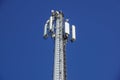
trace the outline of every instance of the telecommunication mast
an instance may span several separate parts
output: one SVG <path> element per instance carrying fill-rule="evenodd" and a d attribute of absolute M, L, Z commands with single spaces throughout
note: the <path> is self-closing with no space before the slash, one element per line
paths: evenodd
<path fill-rule="evenodd" d="M 69 19 L 68 21 L 68 19 L 64 19 L 64 15 L 62 11 L 57 11 L 51 10 L 51 14 L 50 18 L 46 21 L 44 28 L 44 35 L 43 35 L 46 40 L 49 37 L 47 36 L 51 36 L 52 38 L 55 42 L 54 57 L 54 67 L 53 76 L 53 80 L 66 80 L 66 45 L 69 40 L 70 34 L 70 33 L 72 34 L 71 37 L 71 42 L 74 42 L 76 40 L 76 36 L 75 25 L 72 25 L 70 29 Z"/>

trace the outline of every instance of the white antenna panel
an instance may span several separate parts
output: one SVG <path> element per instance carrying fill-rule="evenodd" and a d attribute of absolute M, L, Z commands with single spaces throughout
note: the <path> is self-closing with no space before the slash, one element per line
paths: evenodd
<path fill-rule="evenodd" d="M 72 41 L 75 41 L 76 40 L 76 36 L 75 25 L 72 25 Z"/>
<path fill-rule="evenodd" d="M 47 28 L 48 24 L 46 23 L 44 27 L 44 35 L 43 35 L 46 39 L 47 37 Z"/>
<path fill-rule="evenodd" d="M 50 31 L 52 31 L 52 29 L 53 17 L 51 15 L 50 19 L 49 28 Z"/>
<path fill-rule="evenodd" d="M 70 34 L 70 28 L 69 30 L 70 27 L 68 22 L 65 22 L 65 34 L 68 34 L 66 35 Z"/>

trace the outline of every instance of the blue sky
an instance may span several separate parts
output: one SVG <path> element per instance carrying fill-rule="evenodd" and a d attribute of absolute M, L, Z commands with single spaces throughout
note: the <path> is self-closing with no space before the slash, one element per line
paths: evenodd
<path fill-rule="evenodd" d="M 60 10 L 64 11 L 65 18 L 69 18 L 70 20 L 70 25 L 74 24 L 76 25 L 77 39 L 75 43 L 72 43 L 68 42 L 67 49 L 67 80 L 120 80 L 120 1 L 118 0 L 50 0 L 0 0 L 0 80 L 52 80 L 53 64 L 53 54 L 54 42 L 50 37 L 46 40 L 43 39 L 43 28 L 46 21 L 49 18 L 51 9 Z"/>

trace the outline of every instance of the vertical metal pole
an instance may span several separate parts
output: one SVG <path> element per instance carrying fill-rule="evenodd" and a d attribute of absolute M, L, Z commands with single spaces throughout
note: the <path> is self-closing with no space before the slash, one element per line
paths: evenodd
<path fill-rule="evenodd" d="M 61 12 L 60 17 L 60 26 L 59 24 L 60 28 L 60 75 L 61 79 L 59 80 L 64 80 L 64 58 L 63 45 L 63 16 Z"/>
<path fill-rule="evenodd" d="M 56 34 L 55 39 L 55 47 L 54 60 L 54 67 L 53 80 L 59 80 L 60 77 L 59 76 L 60 71 L 59 73 L 60 70 L 59 63 L 60 65 L 59 58 L 60 53 L 59 50 L 59 19 L 56 19 L 56 31 L 55 36 Z"/>
<path fill-rule="evenodd" d="M 64 59 L 65 61 L 64 56 L 65 58 L 64 53 L 65 55 L 63 47 L 64 46 L 63 43 L 63 16 L 60 12 L 56 17 L 56 31 L 55 35 L 56 33 L 55 40 L 55 52 L 54 56 L 55 54 L 54 59 L 54 67 L 53 80 L 65 80 L 65 71 L 64 66 L 65 68 L 64 62 L 65 64 Z"/>
<path fill-rule="evenodd" d="M 69 30 L 69 25 L 64 26 L 63 23 L 64 25 L 64 16 L 62 12 L 60 11 L 56 11 L 52 10 L 52 15 L 48 21 L 46 22 L 44 32 L 44 38 L 48 38 L 47 37 L 48 34 L 55 40 L 55 47 L 54 51 L 55 49 L 54 56 L 54 65 L 53 76 L 53 80 L 66 80 L 66 44 L 68 40 Z M 72 40 L 71 40 L 72 42 L 76 40 L 75 31 L 75 27 L 73 24 L 72 29 Z M 64 28 L 65 26 L 65 30 Z M 63 31 L 64 30 L 66 31 Z M 47 32 L 48 30 L 48 33 Z"/>
<path fill-rule="evenodd" d="M 64 79 L 62 80 L 67 80 L 67 73 L 66 69 L 67 71 L 66 66 L 67 66 L 66 63 L 66 46 L 67 40 L 63 39 L 63 63 L 64 61 L 63 66 L 63 70 L 64 74 L 63 72 Z"/>

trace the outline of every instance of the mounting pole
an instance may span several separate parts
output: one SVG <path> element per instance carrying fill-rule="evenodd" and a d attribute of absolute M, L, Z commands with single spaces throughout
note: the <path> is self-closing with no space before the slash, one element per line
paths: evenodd
<path fill-rule="evenodd" d="M 53 76 L 53 80 L 66 80 L 66 43 L 67 43 L 70 32 L 68 20 L 65 21 L 64 19 L 64 15 L 63 12 L 59 11 L 53 11 L 55 10 L 50 11 L 52 12 L 52 17 L 51 15 L 49 20 L 47 20 L 47 21 L 44 28 L 44 38 L 47 38 L 49 34 L 53 38 L 55 42 L 55 47 L 54 51 L 55 49 L 54 56 L 54 67 Z M 75 26 L 73 24 L 72 26 L 72 38 L 71 40 L 72 42 L 76 40 L 75 30 Z"/>

